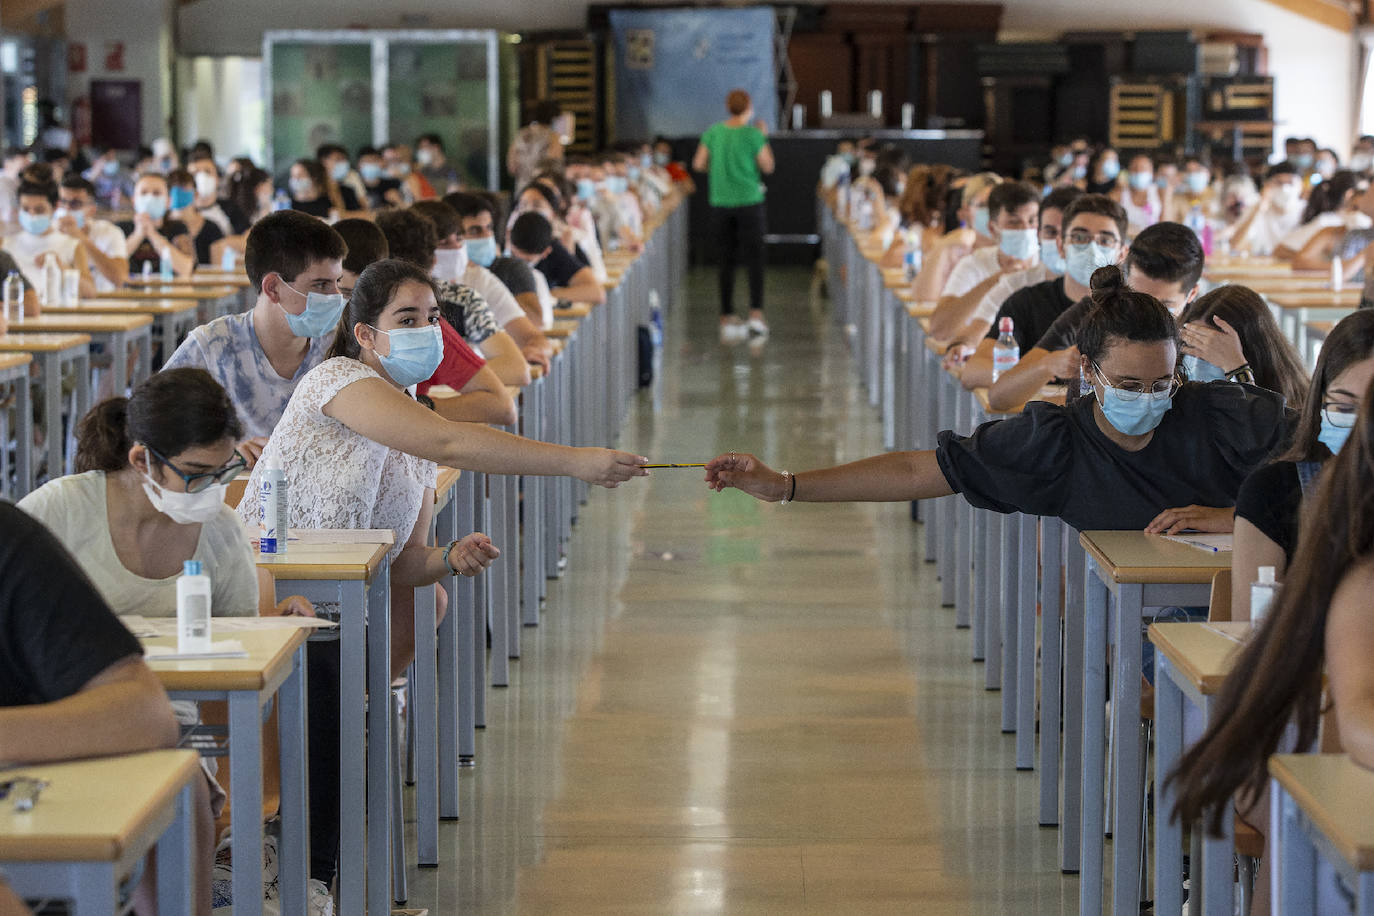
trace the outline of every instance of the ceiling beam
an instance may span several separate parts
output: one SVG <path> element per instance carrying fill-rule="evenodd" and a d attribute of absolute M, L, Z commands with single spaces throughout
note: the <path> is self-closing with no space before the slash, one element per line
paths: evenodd
<path fill-rule="evenodd" d="M 1363 4 L 1357 0 L 1266 0 L 1270 3 L 1311 20 L 1343 32 L 1352 33 L 1358 24 L 1358 10 Z"/>

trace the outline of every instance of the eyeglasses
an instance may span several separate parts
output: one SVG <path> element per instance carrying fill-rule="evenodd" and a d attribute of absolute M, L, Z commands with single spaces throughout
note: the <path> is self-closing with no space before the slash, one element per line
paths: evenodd
<path fill-rule="evenodd" d="M 234 458 L 223 467 L 215 471 L 189 474 L 180 469 L 150 446 L 144 445 L 150 454 L 184 481 L 187 494 L 201 492 L 216 484 L 226 484 L 234 479 L 243 470 L 247 468 L 247 460 L 235 449 Z"/>
<path fill-rule="evenodd" d="M 1109 232 L 1102 232 L 1094 234 L 1084 229 L 1073 229 L 1067 235 L 1067 241 L 1073 245 L 1085 245 L 1095 242 L 1102 247 L 1115 248 L 1121 243 L 1119 237 Z"/>
<path fill-rule="evenodd" d="M 1097 363 L 1093 362 L 1093 368 L 1104 383 L 1118 392 L 1119 399 L 1123 401 L 1133 401 L 1147 395 L 1151 400 L 1164 400 L 1172 397 L 1181 386 L 1180 380 L 1175 376 L 1165 379 L 1156 380 L 1148 385 L 1139 381 L 1124 381 L 1115 384 Z"/>
<path fill-rule="evenodd" d="M 1333 426 L 1343 428 L 1352 428 L 1355 424 L 1359 408 L 1358 404 L 1330 401 L 1322 403 L 1322 413 Z"/>

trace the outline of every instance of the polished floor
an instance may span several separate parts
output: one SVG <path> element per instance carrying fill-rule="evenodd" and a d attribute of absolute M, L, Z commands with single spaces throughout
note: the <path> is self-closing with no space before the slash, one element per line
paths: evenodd
<path fill-rule="evenodd" d="M 513 663 L 511 687 L 488 691 L 488 727 L 479 735 L 477 767 L 462 773 L 462 820 L 441 825 L 442 868 L 408 870 L 411 906 L 428 906 L 432 914 L 1041 914 L 1077 912 L 1077 881 L 1057 871 L 1057 831 L 1036 826 L 1037 775 L 1012 769 L 1012 737 L 1000 734 L 998 695 L 981 689 L 982 668 L 971 663 L 968 632 L 955 630 L 952 610 L 940 608 L 934 568 L 920 561 L 923 532 L 904 505 L 761 505 L 735 492 L 710 494 L 698 470 L 677 470 L 592 495 L 575 529 L 568 572 L 552 588 L 542 625 L 524 632 L 524 657 Z M 669 319 L 659 383 L 636 404 L 621 445 L 661 461 L 703 461 L 724 450 L 754 451 L 778 468 L 802 469 L 860 457 L 881 450 L 876 414 L 864 401 L 850 352 L 823 302 L 809 296 L 810 271 L 773 268 L 768 279 L 771 338 L 761 349 L 717 342 L 713 275 L 698 271 Z"/>

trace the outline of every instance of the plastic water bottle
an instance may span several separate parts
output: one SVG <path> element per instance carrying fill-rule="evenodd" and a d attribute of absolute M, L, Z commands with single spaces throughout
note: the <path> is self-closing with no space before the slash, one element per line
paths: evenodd
<path fill-rule="evenodd" d="M 4 281 L 3 288 L 3 308 L 6 321 L 21 321 L 25 318 L 24 291 L 24 284 L 18 270 L 11 270 Z"/>
<path fill-rule="evenodd" d="M 152 268 L 151 260 L 144 260 L 141 265 L 141 276 L 144 281 L 148 281 L 151 278 Z"/>
<path fill-rule="evenodd" d="M 177 579 L 177 614 L 178 654 L 203 653 L 211 650 L 211 583 L 209 577 L 202 574 L 202 563 L 196 560 L 189 560 L 184 562 L 183 575 Z"/>
<path fill-rule="evenodd" d="M 280 555 L 286 552 L 289 533 L 290 511 L 288 482 L 283 470 L 274 463 L 268 463 L 264 465 L 259 487 L 259 553 L 265 555 Z"/>
<path fill-rule="evenodd" d="M 661 298 L 657 289 L 649 291 L 648 300 L 650 318 L 649 327 L 652 344 L 655 349 L 661 349 L 663 342 L 663 319 L 661 307 Z"/>
<path fill-rule="evenodd" d="M 922 232 L 919 227 L 913 227 L 906 230 L 905 237 L 904 260 L 905 277 L 908 282 L 914 282 L 923 265 L 923 251 L 921 245 Z"/>
<path fill-rule="evenodd" d="M 273 211 L 279 211 L 286 210 L 291 208 L 291 200 L 286 191 L 279 188 L 274 196 Z"/>
<path fill-rule="evenodd" d="M 1259 625 L 1270 609 L 1278 590 L 1278 585 L 1275 580 L 1276 570 L 1274 566 L 1260 566 L 1257 571 L 1258 580 L 1251 585 L 1250 618 L 1252 624 Z"/>
<path fill-rule="evenodd" d="M 1343 288 L 1344 278 L 1344 268 L 1342 259 L 1338 256 L 1332 258 L 1331 267 L 1331 274 L 1330 278 L 1331 286 L 1333 292 L 1341 292 Z"/>
<path fill-rule="evenodd" d="M 1014 326 L 1012 317 L 1004 317 L 999 320 L 999 335 L 993 347 L 993 381 L 995 382 L 1005 373 L 1017 365 L 1020 355 L 1019 347 L 1013 335 Z"/>
<path fill-rule="evenodd" d="M 55 257 L 50 256 L 45 261 L 42 274 L 43 282 L 41 299 L 44 306 L 60 306 L 62 302 L 62 268 Z"/>
<path fill-rule="evenodd" d="M 237 254 L 234 249 L 226 245 L 223 251 L 221 262 L 221 269 L 226 272 L 231 272 L 236 269 L 237 261 Z"/>
<path fill-rule="evenodd" d="M 159 273 L 160 279 L 164 282 L 169 282 L 175 279 L 175 272 L 169 248 L 164 248 L 159 254 Z"/>

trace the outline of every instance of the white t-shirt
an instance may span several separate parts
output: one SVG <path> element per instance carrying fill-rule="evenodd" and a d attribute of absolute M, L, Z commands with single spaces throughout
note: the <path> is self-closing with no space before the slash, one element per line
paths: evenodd
<path fill-rule="evenodd" d="M 338 356 L 320 363 L 300 381 L 248 482 L 237 512 L 244 523 L 256 525 L 258 508 L 256 499 L 263 467 L 280 466 L 289 481 L 294 525 L 302 528 L 391 529 L 396 537 L 390 555 L 393 560 L 410 537 L 427 491 L 436 485 L 437 467 L 434 462 L 395 450 L 365 437 L 323 413 L 323 408 L 342 390 L 357 381 L 382 377 L 361 361 Z"/>
<path fill-rule="evenodd" d="M 984 296 L 970 319 L 992 323 L 1001 307 L 1013 293 L 1025 287 L 1054 279 L 1057 276 L 1041 263 L 1037 263 L 1032 268 L 1003 275 Z"/>
<path fill-rule="evenodd" d="M 1142 230 L 1159 222 L 1162 218 L 1162 203 L 1158 189 L 1153 184 L 1146 189 L 1146 203 L 1142 206 L 1135 204 L 1133 192 L 1127 188 L 1122 195 L 1121 204 L 1127 215 L 1129 233 L 1132 237 Z"/>
<path fill-rule="evenodd" d="M 47 526 L 69 551 L 116 614 L 150 617 L 176 617 L 176 576 L 153 580 L 130 572 L 116 555 L 108 519 L 106 487 L 107 476 L 102 470 L 53 479 L 21 500 L 17 506 Z M 241 523 L 227 504 L 215 517 L 201 525 L 201 533 L 192 558 L 199 561 L 212 586 L 212 615 L 217 616 L 256 616 L 258 611 L 258 582 L 251 546 Z"/>
<path fill-rule="evenodd" d="M 553 327 L 554 317 L 553 310 L 558 300 L 552 294 L 546 278 L 541 270 L 532 271 L 536 289 L 536 293 L 541 306 L 541 312 L 542 328 L 547 329 Z"/>
<path fill-rule="evenodd" d="M 947 280 L 941 295 L 959 297 L 967 295 L 971 290 L 995 274 L 999 269 L 998 254 L 1000 249 L 995 245 L 988 245 L 975 251 L 958 261 Z"/>
<path fill-rule="evenodd" d="M 1255 205 L 1264 207 L 1256 216 L 1251 226 L 1248 236 L 1249 251 L 1256 256 L 1270 256 L 1286 236 L 1301 225 L 1305 202 L 1299 198 L 1286 208 L 1277 206 L 1273 203 Z"/>
<path fill-rule="evenodd" d="M 41 289 L 43 272 L 39 259 L 49 252 L 55 252 L 62 266 L 68 268 L 73 267 L 78 241 L 54 229 L 50 230 L 39 237 L 24 231 L 5 237 L 3 247 L 12 255 L 31 285 Z"/>
<path fill-rule="evenodd" d="M 127 240 L 125 236 L 114 223 L 104 220 L 92 220 L 87 223 L 87 234 L 96 248 L 104 255 L 117 261 L 127 261 L 128 255 Z M 90 270 L 97 292 L 108 292 L 116 289 L 117 285 L 112 282 L 92 263 Z"/>
<path fill-rule="evenodd" d="M 508 323 L 516 318 L 525 317 L 524 311 L 505 285 L 488 269 L 469 261 L 460 282 L 476 291 L 486 302 L 497 324 L 503 328 Z"/>
<path fill-rule="evenodd" d="M 1343 227 L 1348 230 L 1367 229 L 1374 225 L 1370 217 L 1359 211 L 1333 211 L 1322 214 L 1290 231 L 1279 243 L 1279 247 L 1286 247 L 1294 251 L 1299 251 L 1305 246 L 1323 229 L 1338 227 Z"/>

